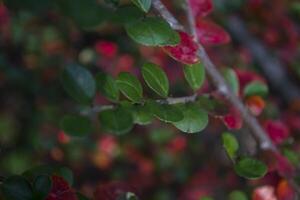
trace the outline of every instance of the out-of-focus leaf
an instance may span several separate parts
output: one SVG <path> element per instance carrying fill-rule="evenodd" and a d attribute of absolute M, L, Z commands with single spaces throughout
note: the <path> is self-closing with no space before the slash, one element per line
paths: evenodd
<path fill-rule="evenodd" d="M 146 12 L 148 12 L 151 6 L 152 0 L 132 0 L 133 3 L 143 11 Z"/>
<path fill-rule="evenodd" d="M 148 86 L 159 95 L 163 97 L 167 97 L 169 92 L 169 82 L 167 76 L 163 70 L 158 66 L 152 63 L 146 63 L 142 68 L 142 74 Z"/>
<path fill-rule="evenodd" d="M 239 160 L 234 167 L 235 170 L 238 175 L 245 178 L 250 179 L 257 179 L 263 177 L 267 172 L 267 166 L 262 162 L 261 161 L 250 158 L 244 158 L 240 160 Z"/>
<path fill-rule="evenodd" d="M 240 94 L 239 93 L 240 86 L 239 85 L 239 81 L 237 76 L 234 70 L 227 68 L 223 71 L 223 73 L 224 77 L 227 83 L 231 89 L 234 93 L 236 95 Z"/>
<path fill-rule="evenodd" d="M 125 25 L 126 24 L 131 23 L 134 21 L 140 20 L 144 15 L 145 14 L 136 7 L 136 6 L 127 5 L 125 6 L 119 7 L 114 14 L 112 18 L 114 21 Z"/>
<path fill-rule="evenodd" d="M 23 1 L 15 0 L 4 0 L 4 4 L 10 9 L 16 10 L 19 9 L 24 10 L 28 10 L 37 13 L 48 11 L 52 8 L 53 8 L 53 1 L 49 0 L 39 1 L 41 0 L 21 0 Z"/>
<path fill-rule="evenodd" d="M 233 191 L 229 194 L 229 200 L 248 200 L 248 199 L 245 193 L 241 191 L 237 190 Z"/>
<path fill-rule="evenodd" d="M 45 199 L 50 191 L 51 189 L 52 183 L 50 177 L 47 175 L 39 175 L 35 180 L 33 184 L 34 196 L 37 199 Z"/>
<path fill-rule="evenodd" d="M 120 107 L 117 107 L 119 108 L 105 110 L 99 113 L 99 119 L 102 127 L 107 131 L 109 131 L 115 133 L 119 135 L 129 132 L 132 129 L 133 125 L 133 117 L 131 112 L 124 108 Z"/>
<path fill-rule="evenodd" d="M 294 151 L 290 150 L 286 148 L 283 150 L 283 152 L 284 156 L 292 163 L 296 166 L 298 166 L 300 163 L 300 159 L 299 154 Z"/>
<path fill-rule="evenodd" d="M 174 45 L 178 44 L 180 40 L 179 36 L 177 32 L 173 30 L 167 22 L 160 18 L 154 17 L 150 17 L 135 21 L 131 23 L 126 24 L 126 30 L 129 36 L 136 42 L 146 46 L 161 46 Z"/>
<path fill-rule="evenodd" d="M 26 179 L 21 176 L 13 176 L 8 178 L 0 185 L 2 186 L 0 186 L 3 196 L 8 200 L 32 200 L 33 198 L 33 192 L 32 188 L 30 184 Z"/>
<path fill-rule="evenodd" d="M 205 80 L 205 69 L 203 65 L 204 64 L 198 63 L 197 64 L 189 65 L 185 66 L 184 68 L 184 72 L 185 78 L 193 90 L 195 91 L 199 89 L 200 89 L 203 84 Z"/>
<path fill-rule="evenodd" d="M 173 124 L 180 130 L 186 133 L 196 133 L 201 131 L 207 126 L 208 122 L 208 113 L 198 107 L 197 105 L 193 104 L 187 104 L 185 105 L 179 105 L 178 107 L 181 111 L 183 114 L 183 119 L 174 123 Z"/>
<path fill-rule="evenodd" d="M 74 115 L 65 115 L 61 122 L 61 127 L 66 133 L 70 135 L 79 137 L 84 136 L 92 132 L 92 126 L 90 121 L 87 117 Z"/>
<path fill-rule="evenodd" d="M 143 96 L 143 89 L 141 84 L 137 78 L 133 75 L 127 72 L 121 72 L 119 75 L 117 80 L 116 81 L 117 85 L 120 90 L 127 98 L 133 102 L 139 102 L 142 100 Z"/>
<path fill-rule="evenodd" d="M 68 94 L 80 103 L 85 104 L 89 104 L 91 103 L 96 91 L 96 83 L 91 73 L 86 69 L 78 65 L 74 64 L 75 65 L 69 65 L 65 67 L 61 75 L 61 77 L 62 83 L 64 87 Z"/>
<path fill-rule="evenodd" d="M 268 95 L 268 88 L 266 84 L 258 81 L 254 81 L 250 83 L 245 87 L 243 92 L 245 97 L 250 96 L 255 96 L 253 95 L 263 96 L 263 97 Z"/>
<path fill-rule="evenodd" d="M 101 93 L 101 94 L 108 98 L 109 100 L 114 101 L 118 101 L 119 99 L 119 90 L 115 80 L 114 81 L 113 77 L 108 74 L 102 73 L 100 73 L 96 75 L 97 90 L 98 89 Z"/>
<path fill-rule="evenodd" d="M 236 152 L 237 152 L 239 148 L 239 144 L 236 138 L 230 133 L 223 133 L 222 135 L 223 145 L 227 153 L 231 159 L 234 159 L 236 156 Z"/>
<path fill-rule="evenodd" d="M 152 111 L 150 106 L 146 103 L 145 105 L 135 105 L 133 108 L 133 110 L 134 122 L 141 125 L 146 125 L 151 123 L 154 117 L 153 115 L 153 111 Z"/>

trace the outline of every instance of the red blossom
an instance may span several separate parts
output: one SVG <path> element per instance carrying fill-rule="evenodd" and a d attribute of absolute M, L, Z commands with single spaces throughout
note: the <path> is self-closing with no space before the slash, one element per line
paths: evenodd
<path fill-rule="evenodd" d="M 52 187 L 50 192 L 46 200 L 77 200 L 77 197 L 75 191 L 69 186 L 68 182 L 63 179 L 62 177 L 56 176 L 55 175 L 51 177 L 52 181 Z"/>
<path fill-rule="evenodd" d="M 290 133 L 288 128 L 283 122 L 279 121 L 268 120 L 264 123 L 264 127 L 267 133 L 271 139 L 275 144 L 281 144 L 284 140 L 288 138 Z"/>
<path fill-rule="evenodd" d="M 226 44 L 230 42 L 231 40 L 230 36 L 223 28 L 211 21 L 199 18 L 196 22 L 197 34 L 198 37 L 201 44 L 206 45 L 215 45 Z"/>
<path fill-rule="evenodd" d="M 247 97 L 246 104 L 247 106 L 253 115 L 257 116 L 260 115 L 265 107 L 265 101 L 261 98 L 263 97 L 257 96 L 252 96 L 248 98 Z"/>
<path fill-rule="evenodd" d="M 221 118 L 223 122 L 229 130 L 230 129 L 240 129 L 242 127 L 243 123 L 243 121 L 240 113 L 237 109 L 233 108 L 231 108 L 228 114 L 227 114 Z"/>
<path fill-rule="evenodd" d="M 206 16 L 210 13 L 211 13 L 213 9 L 213 5 L 212 0 L 189 0 L 189 3 L 192 10 L 194 16 L 197 17 L 202 17 Z"/>
<path fill-rule="evenodd" d="M 114 58 L 116 55 L 118 51 L 118 47 L 114 42 L 106 41 L 101 40 L 101 41 L 96 42 L 95 47 L 96 52 L 100 55 L 108 58 Z"/>
<path fill-rule="evenodd" d="M 281 180 L 278 185 L 276 191 L 276 195 L 277 193 L 278 200 L 292 200 L 296 199 L 296 195 L 295 192 L 289 183 L 285 180 Z"/>
<path fill-rule="evenodd" d="M 273 186 L 265 185 L 267 186 L 262 186 L 255 189 L 252 195 L 252 200 L 278 200 L 276 196 L 275 195 L 275 190 Z"/>
<path fill-rule="evenodd" d="M 184 32 L 179 32 L 180 38 L 181 39 L 180 44 L 179 44 L 175 46 L 167 46 L 162 48 L 172 57 L 176 60 L 185 64 L 194 64 L 200 61 L 197 55 L 198 45 L 196 44 L 191 36 Z"/>

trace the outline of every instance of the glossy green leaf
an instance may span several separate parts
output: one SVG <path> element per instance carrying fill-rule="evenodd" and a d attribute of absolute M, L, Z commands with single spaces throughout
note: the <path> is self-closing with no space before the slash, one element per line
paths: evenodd
<path fill-rule="evenodd" d="M 89 28 L 94 27 L 100 24 L 106 19 L 110 16 L 110 12 L 109 12 L 98 4 L 97 0 L 57 0 L 60 9 L 62 13 L 68 16 L 74 20 L 78 25 L 84 28 Z"/>
<path fill-rule="evenodd" d="M 65 67 L 61 75 L 62 85 L 63 83 L 64 88 L 71 97 L 72 97 L 80 103 L 85 104 L 90 104 L 92 101 L 95 95 L 96 91 L 96 83 L 91 73 L 85 68 L 78 65 L 67 65 L 69 66 Z"/>
<path fill-rule="evenodd" d="M 12 176 L 7 179 L 0 185 L 1 191 L 6 200 L 32 200 L 33 198 L 33 192 L 32 188 L 30 184 L 26 179 L 21 176 Z"/>
<path fill-rule="evenodd" d="M 154 118 L 153 113 L 150 106 L 146 103 L 145 105 L 136 105 L 133 107 L 133 111 L 134 121 L 136 124 L 145 125 L 150 124 Z"/>
<path fill-rule="evenodd" d="M 133 3 L 143 11 L 146 12 L 148 12 L 151 7 L 152 0 L 132 0 Z"/>
<path fill-rule="evenodd" d="M 119 108 L 105 110 L 101 112 L 100 111 L 99 118 L 101 125 L 104 129 L 104 130 L 115 133 L 119 135 L 129 132 L 132 129 L 133 125 L 133 117 L 131 112 L 124 108 L 120 107 L 117 107 Z"/>
<path fill-rule="evenodd" d="M 126 30 L 128 35 L 135 41 L 143 45 L 150 46 L 160 46 L 175 45 L 177 44 L 181 41 L 177 32 L 173 30 L 167 22 L 160 18 L 154 17 L 149 17 L 139 20 L 135 21 L 126 25 Z"/>
<path fill-rule="evenodd" d="M 61 128 L 68 134 L 72 136 L 78 136 L 76 137 L 84 136 L 92 132 L 92 126 L 90 121 L 87 117 L 75 115 L 65 115 L 61 122 Z"/>
<path fill-rule="evenodd" d="M 120 23 L 125 25 L 134 21 L 140 20 L 140 19 L 144 17 L 144 13 L 139 9 L 135 6 L 128 5 L 120 7 L 119 7 L 114 14 L 112 18 L 115 22 Z"/>
<path fill-rule="evenodd" d="M 241 191 L 236 190 L 232 192 L 229 194 L 229 200 L 248 200 L 248 199 L 245 193 Z"/>
<path fill-rule="evenodd" d="M 185 105 L 179 105 L 178 107 L 181 111 L 183 114 L 183 119 L 174 123 L 175 127 L 182 131 L 186 133 L 196 133 L 201 131 L 207 126 L 208 122 L 208 116 L 207 112 L 199 108 L 197 105 L 193 104 L 187 104 Z"/>
<path fill-rule="evenodd" d="M 240 160 L 239 160 L 235 166 L 234 167 L 235 170 L 238 175 L 245 178 L 252 179 L 257 179 L 263 177 L 267 172 L 267 166 L 262 162 L 261 161 L 250 158 L 244 158 Z"/>
<path fill-rule="evenodd" d="M 184 74 L 185 78 L 189 84 L 191 88 L 195 91 L 199 89 L 200 89 L 203 84 L 205 80 L 205 69 L 202 63 L 197 63 L 192 65 L 187 65 L 183 68 L 184 70 Z"/>
<path fill-rule="evenodd" d="M 113 78 L 113 77 L 108 74 L 102 73 L 100 73 L 96 75 L 96 78 L 97 88 L 101 93 L 103 95 L 107 98 L 112 101 L 118 101 L 119 99 L 119 90 L 116 82 Z"/>
<path fill-rule="evenodd" d="M 142 86 L 138 79 L 133 75 L 127 72 L 121 72 L 119 75 L 117 80 L 116 81 L 117 85 L 120 90 L 127 98 L 133 102 L 140 102 L 142 99 L 143 95 L 143 91 Z"/>
<path fill-rule="evenodd" d="M 224 71 L 223 69 L 223 74 L 226 81 L 230 88 L 234 93 L 236 95 L 238 95 L 240 90 L 240 85 L 239 80 L 237 76 L 237 75 L 233 69 L 227 68 Z"/>
<path fill-rule="evenodd" d="M 169 92 L 169 82 L 167 76 L 163 70 L 158 66 L 152 63 L 146 63 L 142 68 L 142 74 L 148 86 L 159 95 L 163 97 L 167 97 Z"/>
<path fill-rule="evenodd" d="M 45 199 L 48 195 L 50 191 L 52 186 L 52 182 L 50 177 L 47 175 L 41 175 L 37 177 L 36 178 L 33 184 L 33 187 L 35 199 Z"/>
<path fill-rule="evenodd" d="M 154 110 L 154 114 L 156 117 L 162 121 L 167 122 L 171 122 L 169 123 L 181 121 L 183 118 L 183 114 L 181 110 L 174 105 L 162 104 L 155 104 L 155 105 L 152 109 Z"/>
<path fill-rule="evenodd" d="M 245 87 L 243 93 L 244 91 L 244 96 L 255 96 L 253 95 L 263 96 L 263 97 L 268 95 L 268 88 L 266 84 L 258 81 L 254 81 L 250 83 Z"/>
<path fill-rule="evenodd" d="M 239 148 L 239 144 L 236 138 L 230 133 L 223 133 L 222 136 L 223 145 L 227 153 L 231 159 L 234 159 L 236 156 L 236 152 L 237 152 Z"/>

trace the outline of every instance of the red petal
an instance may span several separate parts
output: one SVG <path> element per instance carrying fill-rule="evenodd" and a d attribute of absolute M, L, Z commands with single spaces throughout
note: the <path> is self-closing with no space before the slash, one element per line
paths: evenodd
<path fill-rule="evenodd" d="M 264 123 L 264 127 L 267 133 L 272 140 L 275 144 L 281 144 L 284 140 L 288 138 L 290 133 L 288 128 L 285 124 L 280 121 L 275 121 L 269 120 Z"/>
<path fill-rule="evenodd" d="M 216 24 L 210 21 L 199 18 L 196 23 L 197 33 L 197 35 L 202 45 L 217 45 L 229 43 L 231 40 L 230 36 L 229 35 L 223 28 Z"/>
<path fill-rule="evenodd" d="M 162 48 L 172 57 L 176 60 L 185 64 L 194 64 L 200 61 L 197 55 L 198 45 L 196 44 L 191 36 L 184 32 L 179 32 L 180 38 L 181 39 L 180 44 L 179 44 L 175 46 L 167 46 Z"/>
<path fill-rule="evenodd" d="M 202 17 L 206 16 L 210 13 L 211 13 L 213 9 L 213 5 L 212 0 L 189 0 L 189 3 L 192 9 L 193 15 L 196 17 Z"/>
<path fill-rule="evenodd" d="M 222 118 L 223 122 L 229 130 L 230 129 L 240 129 L 242 127 L 243 123 L 243 122 L 240 112 L 234 108 L 231 108 L 230 113 L 226 115 L 223 117 Z"/>
<path fill-rule="evenodd" d="M 101 41 L 96 42 L 95 47 L 96 52 L 100 55 L 103 56 L 107 57 L 108 58 L 114 58 L 116 55 L 118 51 L 118 47 L 114 42 L 106 41 L 101 40 Z"/>
<path fill-rule="evenodd" d="M 46 200 L 77 200 L 77 197 L 75 193 L 71 187 L 69 186 L 68 182 L 63 179 L 62 177 L 56 176 L 55 175 L 51 177 L 52 181 L 52 187 L 50 192 Z"/>
<path fill-rule="evenodd" d="M 281 180 L 278 185 L 277 188 L 277 192 L 276 190 L 277 194 L 278 200 L 294 200 L 296 196 L 295 191 L 293 189 L 286 180 Z"/>

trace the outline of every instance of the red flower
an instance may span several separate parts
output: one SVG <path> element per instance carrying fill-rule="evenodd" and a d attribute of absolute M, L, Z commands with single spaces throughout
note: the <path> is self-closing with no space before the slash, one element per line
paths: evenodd
<path fill-rule="evenodd" d="M 213 8 L 213 4 L 211 0 L 189 0 L 189 3 L 192 10 L 194 16 L 196 17 L 200 16 L 202 17 L 206 16 L 210 13 L 212 12 Z"/>
<path fill-rule="evenodd" d="M 294 200 L 296 196 L 295 191 L 293 189 L 286 180 L 281 180 L 278 185 L 277 188 L 276 192 L 277 194 L 278 200 Z"/>
<path fill-rule="evenodd" d="M 269 120 L 264 123 L 264 127 L 267 133 L 271 139 L 275 144 L 280 144 L 286 139 L 287 139 L 290 133 L 288 128 L 285 124 L 280 121 L 275 121 Z"/>
<path fill-rule="evenodd" d="M 62 177 L 56 176 L 55 175 L 51 177 L 52 181 L 52 187 L 50 192 L 46 200 L 77 200 L 77 197 L 74 190 L 69 186 L 68 182 L 63 179 Z"/>
<path fill-rule="evenodd" d="M 175 46 L 167 46 L 162 48 L 172 57 L 176 60 L 185 64 L 194 64 L 200 61 L 197 55 L 198 45 L 196 44 L 191 36 L 184 32 L 179 32 L 180 38 L 181 39 L 180 44 L 179 44 Z"/>
<path fill-rule="evenodd" d="M 247 97 L 246 104 L 247 106 L 253 115 L 257 116 L 260 115 L 265 107 L 265 101 L 261 98 L 263 97 L 257 96 L 252 96 L 248 98 Z"/>
<path fill-rule="evenodd" d="M 223 28 L 211 21 L 202 19 L 199 18 L 196 23 L 197 33 L 197 35 L 201 44 L 206 45 L 215 45 L 226 44 L 230 42 L 231 40 L 230 36 L 229 35 Z"/>
<path fill-rule="evenodd" d="M 233 108 L 231 108 L 228 114 L 222 117 L 222 120 L 224 124 L 225 124 L 228 129 L 240 129 L 242 127 L 243 123 L 243 121 L 240 113 L 237 109 Z"/>
<path fill-rule="evenodd" d="M 108 58 L 114 58 L 116 55 L 118 51 L 118 47 L 114 42 L 106 41 L 101 41 L 103 40 L 96 42 L 95 47 L 95 49 L 98 54 Z"/>
<path fill-rule="evenodd" d="M 275 190 L 273 186 L 271 186 L 265 185 L 267 186 L 262 186 L 255 189 L 252 195 L 252 200 L 277 200 L 277 199 L 275 195 Z"/>

